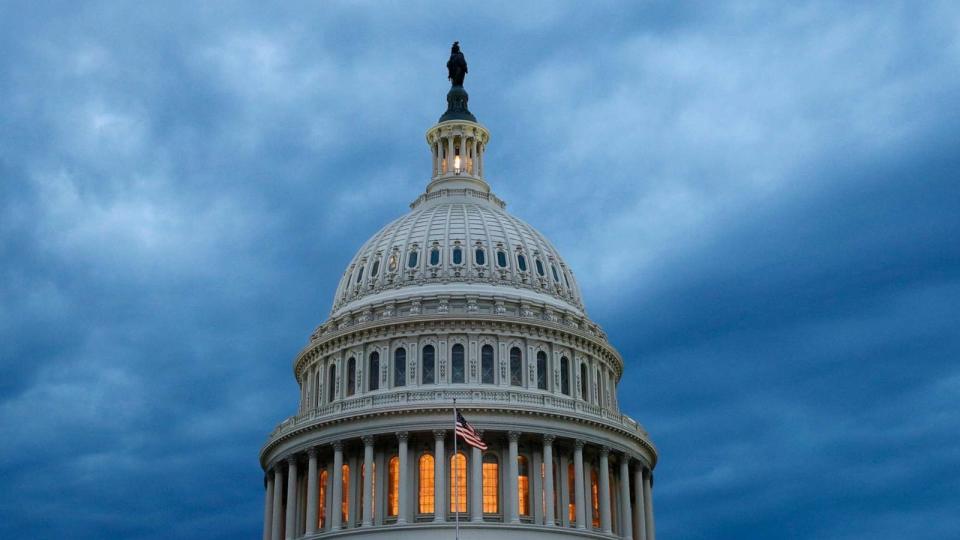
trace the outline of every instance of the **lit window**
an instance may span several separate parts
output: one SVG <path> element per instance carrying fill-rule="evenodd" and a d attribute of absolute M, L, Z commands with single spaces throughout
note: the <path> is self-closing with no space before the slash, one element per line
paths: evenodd
<path fill-rule="evenodd" d="M 545 390 L 547 389 L 547 354 L 543 351 L 539 351 L 537 355 L 537 385 L 538 389 Z"/>
<path fill-rule="evenodd" d="M 356 389 L 356 361 L 354 357 L 348 358 L 347 367 L 347 396 L 351 396 L 355 393 Z"/>
<path fill-rule="evenodd" d="M 406 352 L 404 348 L 398 348 L 394 354 L 394 386 L 400 387 L 405 386 L 406 380 Z"/>
<path fill-rule="evenodd" d="M 481 350 L 481 382 L 484 384 L 494 384 L 494 351 L 492 345 L 484 345 Z"/>
<path fill-rule="evenodd" d="M 396 271 L 398 266 L 398 259 L 396 254 L 391 254 L 388 260 L 388 270 L 391 274 Z"/>
<path fill-rule="evenodd" d="M 350 473 L 349 465 L 343 463 L 342 468 L 342 496 L 341 505 L 342 523 L 347 524 L 349 521 L 349 487 L 350 483 L 349 479 Z"/>
<path fill-rule="evenodd" d="M 422 364 L 423 384 L 433 384 L 435 381 L 435 348 L 431 345 L 426 345 L 422 351 Z"/>
<path fill-rule="evenodd" d="M 379 259 L 373 262 L 371 269 L 371 277 L 374 277 L 378 275 L 378 274 L 380 263 Z"/>
<path fill-rule="evenodd" d="M 323 529 L 326 523 L 326 512 L 327 492 L 328 474 L 326 469 L 324 469 L 320 472 L 319 479 L 318 507 L 317 511 L 318 519 L 318 528 Z"/>
<path fill-rule="evenodd" d="M 566 395 L 570 395 L 570 384 L 569 361 L 567 357 L 561 357 L 560 363 L 561 377 L 561 392 Z"/>
<path fill-rule="evenodd" d="M 491 454 L 484 454 L 482 464 L 482 509 L 484 513 L 491 514 L 499 513 L 499 470 L 497 458 Z"/>
<path fill-rule="evenodd" d="M 388 475 L 387 498 L 387 515 L 393 517 L 398 515 L 399 497 L 399 461 L 398 456 L 393 456 L 388 463 Z"/>
<path fill-rule="evenodd" d="M 538 275 L 542 277 L 546 274 L 545 273 L 544 267 L 542 263 L 539 259 L 535 259 L 535 264 Z"/>
<path fill-rule="evenodd" d="M 477 265 L 485 265 L 485 251 L 481 248 L 477 248 L 475 251 L 475 261 Z"/>
<path fill-rule="evenodd" d="M 408 255 L 408 268 L 416 268 L 418 261 L 418 251 L 411 251 Z"/>
<path fill-rule="evenodd" d="M 369 355 L 368 384 L 368 390 L 373 391 L 379 389 L 379 378 L 380 374 L 379 353 L 375 351 Z"/>
<path fill-rule="evenodd" d="M 360 266 L 356 277 L 356 283 L 360 283 L 362 279 L 364 270 L 364 266 Z"/>
<path fill-rule="evenodd" d="M 524 456 L 518 456 L 518 494 L 519 514 L 522 516 L 530 516 L 530 480 L 528 459 Z"/>
<path fill-rule="evenodd" d="M 522 254 L 518 254 L 517 257 L 517 264 L 520 271 L 526 272 L 527 270 L 527 265 L 525 256 Z"/>
<path fill-rule="evenodd" d="M 497 251 L 497 263 L 499 267 L 504 268 L 507 266 L 507 260 L 506 253 L 502 251 Z"/>
<path fill-rule="evenodd" d="M 435 247 L 431 250 L 430 254 L 430 258 L 429 262 L 431 266 L 436 266 L 440 264 L 440 249 Z"/>
<path fill-rule="evenodd" d="M 591 468 L 591 516 L 592 526 L 597 529 L 600 525 L 599 512 L 599 488 L 598 477 L 596 469 Z"/>
<path fill-rule="evenodd" d="M 329 368 L 328 387 L 328 402 L 332 402 L 336 397 L 336 364 L 331 364 Z"/>
<path fill-rule="evenodd" d="M 463 513 L 467 511 L 467 482 L 466 459 L 464 453 L 458 453 L 451 457 L 450 478 L 451 497 L 450 512 L 455 513 L 459 512 Z"/>
<path fill-rule="evenodd" d="M 452 261 L 454 265 L 459 265 L 463 263 L 463 258 L 462 249 L 459 247 L 455 247 L 452 252 Z"/>
<path fill-rule="evenodd" d="M 452 348 L 451 357 L 452 383 L 465 383 L 464 349 L 463 345 L 459 344 L 455 344 Z"/>
<path fill-rule="evenodd" d="M 428 454 L 423 454 L 419 461 L 419 513 L 424 514 L 430 514 L 434 513 L 435 501 L 435 476 L 434 459 L 432 455 Z"/>
<path fill-rule="evenodd" d="M 511 385 L 516 386 L 522 386 L 522 374 L 523 370 L 522 365 L 522 354 L 520 349 L 514 346 L 510 351 L 510 363 Z"/>

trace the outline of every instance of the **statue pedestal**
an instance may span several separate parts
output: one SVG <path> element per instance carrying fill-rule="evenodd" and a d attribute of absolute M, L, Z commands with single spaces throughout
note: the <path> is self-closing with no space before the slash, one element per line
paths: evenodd
<path fill-rule="evenodd" d="M 468 110 L 468 94 L 463 86 L 453 85 L 447 95 L 447 99 L 448 107 L 445 113 L 440 117 L 439 122 L 451 120 L 465 120 L 473 122 L 478 122 L 472 113 Z"/>

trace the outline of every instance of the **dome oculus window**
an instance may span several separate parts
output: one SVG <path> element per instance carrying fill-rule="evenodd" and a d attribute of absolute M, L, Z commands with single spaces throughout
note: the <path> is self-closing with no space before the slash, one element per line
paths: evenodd
<path fill-rule="evenodd" d="M 408 255 L 408 268 L 415 268 L 418 263 L 418 251 L 411 251 Z"/>
<path fill-rule="evenodd" d="M 507 265 L 507 259 L 505 251 L 497 251 L 497 263 L 500 268 L 505 268 Z"/>
<path fill-rule="evenodd" d="M 485 265 L 485 250 L 479 247 L 475 251 L 475 261 L 477 265 Z"/>
<path fill-rule="evenodd" d="M 527 272 L 527 265 L 525 256 L 522 254 L 518 254 L 517 257 L 517 261 L 518 269 L 523 272 Z"/>
<path fill-rule="evenodd" d="M 435 247 L 431 250 L 430 255 L 429 262 L 431 266 L 438 266 L 440 263 L 440 249 Z"/>
<path fill-rule="evenodd" d="M 542 263 L 539 259 L 535 259 L 535 264 L 538 275 L 542 277 L 545 276 L 545 271 L 544 267 Z"/>
<path fill-rule="evenodd" d="M 452 249 L 452 262 L 454 265 L 458 265 L 462 264 L 463 260 L 463 254 L 462 250 L 459 246 Z"/>

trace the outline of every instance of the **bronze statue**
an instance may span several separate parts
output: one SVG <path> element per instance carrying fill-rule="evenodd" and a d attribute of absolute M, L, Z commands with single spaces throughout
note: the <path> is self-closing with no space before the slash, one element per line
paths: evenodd
<path fill-rule="evenodd" d="M 462 86 L 464 78 L 468 71 L 466 61 L 464 56 L 460 49 L 459 42 L 457 41 L 452 45 L 450 58 L 447 63 L 448 73 L 448 78 L 452 83 L 453 86 Z"/>

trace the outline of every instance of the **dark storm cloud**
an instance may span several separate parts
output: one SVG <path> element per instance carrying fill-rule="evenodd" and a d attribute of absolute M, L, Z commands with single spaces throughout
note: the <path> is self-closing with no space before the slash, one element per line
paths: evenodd
<path fill-rule="evenodd" d="M 329 309 L 331 293 L 354 250 L 424 187 L 428 168 L 422 133 L 442 112 L 447 47 L 459 38 L 471 63 L 471 108 L 493 133 L 487 168 L 493 188 L 560 247 L 580 279 L 591 314 L 603 324 L 629 364 L 621 390 L 623 408 L 646 425 L 663 453 L 656 480 L 657 525 L 663 538 L 955 538 L 960 446 L 958 301 L 960 297 L 960 191 L 956 187 L 960 141 L 960 54 L 954 5 L 812 3 L 798 6 L 508 4 L 439 10 L 435 4 L 216 6 L 65 3 L 5 8 L 0 21 L 0 416 L 1 536 L 32 538 L 208 538 L 258 535 L 263 490 L 256 456 L 267 432 L 297 406 L 290 361 Z"/>

